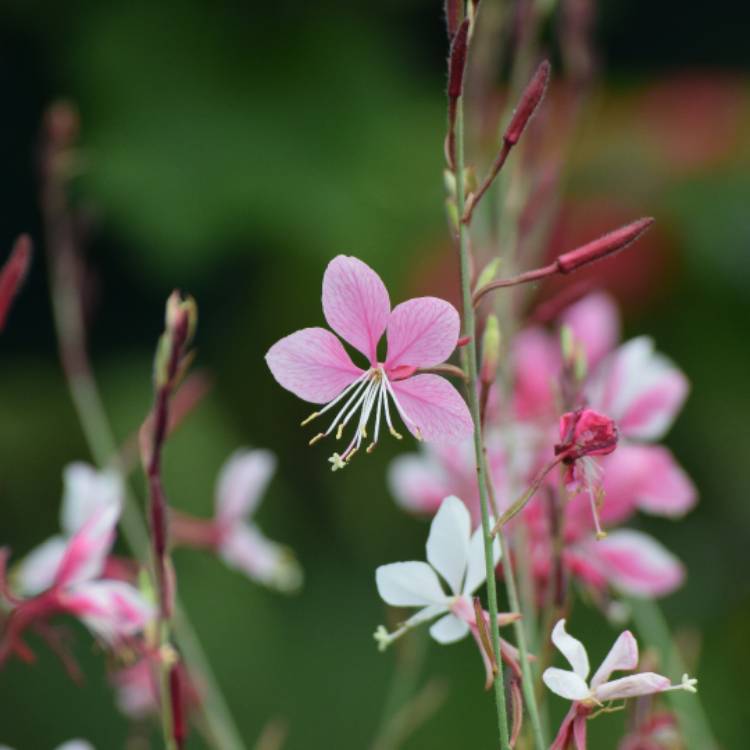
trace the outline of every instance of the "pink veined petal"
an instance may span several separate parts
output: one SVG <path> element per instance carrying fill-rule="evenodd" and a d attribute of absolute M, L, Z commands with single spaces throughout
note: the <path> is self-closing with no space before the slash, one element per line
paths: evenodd
<path fill-rule="evenodd" d="M 401 507 L 411 512 L 431 515 L 437 512 L 443 499 L 451 493 L 444 473 L 433 455 L 415 454 L 403 454 L 392 461 L 388 470 L 388 482 L 391 493 Z"/>
<path fill-rule="evenodd" d="M 100 471 L 82 461 L 67 465 L 63 473 L 64 491 L 61 512 L 61 527 L 67 535 L 71 535 L 80 529 L 99 508 L 112 504 L 120 507 L 123 496 L 123 487 L 121 475 L 113 470 Z"/>
<path fill-rule="evenodd" d="M 268 539 L 256 526 L 242 524 L 234 527 L 220 545 L 219 552 L 222 558 L 227 564 L 261 584 L 289 593 L 299 588 L 302 583 L 302 571 L 289 549 Z"/>
<path fill-rule="evenodd" d="M 217 481 L 216 492 L 216 515 L 222 525 L 235 523 L 254 513 L 260 502 L 267 485 L 274 473 L 276 466 L 276 458 L 270 451 L 245 449 L 234 452 L 221 468 Z"/>
<path fill-rule="evenodd" d="M 94 633 L 107 642 L 113 642 L 141 631 L 155 615 L 155 608 L 141 594 L 136 588 L 126 582 L 111 580 L 98 580 L 79 583 L 67 589 L 61 596 L 61 602 L 67 610 L 83 621 Z"/>
<path fill-rule="evenodd" d="M 614 671 L 628 671 L 636 669 L 639 659 L 637 642 L 631 632 L 626 630 L 617 639 L 591 680 L 591 688 L 595 689 L 608 680 Z"/>
<path fill-rule="evenodd" d="M 689 387 L 686 377 L 664 356 L 654 351 L 653 341 L 646 336 L 633 339 L 624 344 L 605 360 L 595 373 L 587 390 L 593 408 L 599 408 L 617 420 L 622 436 L 643 440 L 657 440 L 667 431 L 686 398 Z"/>
<path fill-rule="evenodd" d="M 649 672 L 629 676 L 602 684 L 594 691 L 595 697 L 601 702 L 629 698 L 662 692 L 671 686 L 670 680 L 664 676 Z"/>
<path fill-rule="evenodd" d="M 460 320 L 457 310 L 447 301 L 433 297 L 422 297 L 409 300 L 396 306 L 390 314 L 387 327 L 387 340 L 388 344 L 386 364 L 387 368 L 409 365 L 419 367 L 432 367 L 445 361 L 455 349 L 460 329 Z"/>
<path fill-rule="evenodd" d="M 29 552 L 21 561 L 15 574 L 15 583 L 20 593 L 26 596 L 34 596 L 48 589 L 53 585 L 56 574 L 67 548 L 67 542 L 62 536 L 56 536 L 47 540 Z"/>
<path fill-rule="evenodd" d="M 430 628 L 430 635 L 439 643 L 444 644 L 448 644 L 456 642 L 462 639 L 468 634 L 470 629 L 468 624 L 451 613 L 446 615 L 434 623 Z"/>
<path fill-rule="evenodd" d="M 620 317 L 616 304 L 611 296 L 603 292 L 595 292 L 586 296 L 566 309 L 561 317 L 561 323 L 570 327 L 574 335 L 575 340 L 582 344 L 587 356 L 587 362 L 589 369 L 595 367 L 598 362 L 615 347 L 618 341 L 620 332 Z"/>
<path fill-rule="evenodd" d="M 390 312 L 390 299 L 386 288 L 378 274 L 367 265 L 355 257 L 339 255 L 330 262 L 324 274 L 322 296 L 323 309 L 326 320 L 332 329 L 345 340 L 365 355 L 373 366 L 377 361 L 377 345 L 387 325 Z"/>
<path fill-rule="evenodd" d="M 376 583 L 379 594 L 384 601 L 393 606 L 417 607 L 444 604 L 447 598 L 440 584 L 436 573 L 427 563 L 418 561 L 399 562 L 381 566 L 376 569 Z"/>
<path fill-rule="evenodd" d="M 565 628 L 566 619 L 559 619 L 552 630 L 551 638 L 553 643 L 556 647 L 565 657 L 573 669 L 574 673 L 583 680 L 587 679 L 590 669 L 589 661 L 585 647 L 579 640 L 568 634 Z"/>
<path fill-rule="evenodd" d="M 279 384 L 305 401 L 322 404 L 330 401 L 361 375 L 363 371 L 354 364 L 341 343 L 330 331 L 319 327 L 302 329 L 283 338 L 274 344 L 266 354 L 266 361 L 274 377 Z"/>
<path fill-rule="evenodd" d="M 120 512 L 120 505 L 109 505 L 98 510 L 70 539 L 55 575 L 54 585 L 66 587 L 96 578 L 101 574 L 107 556 L 114 542 L 116 526 Z"/>
<path fill-rule="evenodd" d="M 578 675 L 574 672 L 553 667 L 545 670 L 542 676 L 545 685 L 554 693 L 566 699 L 576 701 L 583 700 L 589 696 L 590 692 L 586 682 Z"/>
<path fill-rule="evenodd" d="M 424 440 L 439 442 L 458 442 L 473 432 L 473 423 L 467 405 L 456 389 L 445 378 L 431 374 L 421 374 L 391 384 L 406 415 L 413 423 L 406 422 L 408 428 L 415 434 L 414 423 L 418 428 Z"/>
<path fill-rule="evenodd" d="M 445 580 L 454 594 L 459 594 L 466 573 L 471 531 L 471 521 L 469 513 L 462 501 L 453 495 L 445 498 L 432 522 L 426 546 L 427 561 Z"/>
<path fill-rule="evenodd" d="M 517 336 L 513 344 L 513 360 L 515 364 L 514 380 L 515 384 L 514 389 L 515 408 L 519 417 L 524 419 L 556 413 L 553 387 L 558 378 L 561 365 L 559 346 L 552 336 L 538 326 L 521 331 Z"/>
<path fill-rule="evenodd" d="M 637 596 L 663 596 L 672 592 L 683 582 L 685 573 L 682 563 L 656 540 L 644 533 L 628 529 L 622 529 L 610 533 L 605 539 L 598 541 L 591 539 L 577 546 L 577 552 L 585 554 L 591 563 L 597 567 L 610 584 L 621 591 Z"/>

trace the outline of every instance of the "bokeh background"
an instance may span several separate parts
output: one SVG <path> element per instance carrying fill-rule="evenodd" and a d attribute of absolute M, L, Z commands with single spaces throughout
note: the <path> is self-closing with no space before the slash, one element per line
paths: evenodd
<path fill-rule="evenodd" d="M 338 252 L 353 253 L 374 265 L 399 300 L 436 278 L 450 295 L 452 281 L 434 269 L 449 266 L 441 183 L 446 41 L 439 2 L 395 2 L 130 2 L 6 0 L 0 4 L 1 153 L 0 244 L 7 248 L 20 230 L 41 238 L 33 152 L 42 113 L 60 95 L 76 101 L 82 117 L 82 173 L 76 181 L 77 201 L 91 216 L 89 302 L 92 357 L 113 422 L 124 441 L 149 409 L 151 353 L 160 330 L 164 299 L 175 286 L 192 292 L 199 302 L 198 365 L 213 377 L 212 392 L 169 444 L 165 469 L 167 490 L 175 506 L 208 515 L 215 473 L 237 445 L 267 446 L 279 455 L 279 470 L 258 516 L 267 535 L 293 545 L 306 569 L 306 586 L 291 599 L 266 592 L 199 552 L 176 553 L 181 592 L 249 746 L 272 718 L 289 728 L 285 748 L 367 748 L 380 722 L 396 654 L 378 655 L 371 634 L 386 616 L 373 585 L 376 564 L 420 556 L 427 526 L 399 512 L 387 490 L 386 467 L 401 446 L 385 442 L 373 456 L 334 476 L 328 470 L 326 449 L 308 448 L 298 424 L 308 408 L 274 383 L 262 360 L 271 342 L 300 326 L 320 324 L 320 280 L 325 263 Z M 663 604 L 697 664 L 702 700 L 724 748 L 748 747 L 746 709 L 750 668 L 750 481 L 746 462 L 750 453 L 747 325 L 750 318 L 750 169 L 749 10 L 741 3 L 715 2 L 709 15 L 700 3 L 613 0 L 602 3 L 595 31 L 603 78 L 580 124 L 566 171 L 555 241 L 565 245 L 646 213 L 659 222 L 642 246 L 602 279 L 624 303 L 627 333 L 646 332 L 688 373 L 694 391 L 668 442 L 701 490 L 699 507 L 683 522 L 645 521 L 689 566 L 688 584 Z M 0 376 L 0 540 L 20 555 L 56 530 L 63 465 L 89 456 L 57 362 L 42 252 L 3 334 Z M 103 661 L 80 628 L 75 652 L 87 672 L 85 685 L 73 688 L 57 660 L 41 645 L 31 668 L 13 661 L 0 675 L 0 740 L 20 750 L 43 750 L 73 736 L 87 737 L 99 748 L 122 748 L 129 727 L 113 705 Z M 404 748 L 486 747 L 493 732 L 492 704 L 472 642 L 448 648 L 431 645 L 419 679 L 445 688 L 445 701 Z M 598 613 L 576 610 L 576 627 L 602 656 L 613 634 Z M 593 747 L 613 748 L 617 716 L 594 722 Z"/>

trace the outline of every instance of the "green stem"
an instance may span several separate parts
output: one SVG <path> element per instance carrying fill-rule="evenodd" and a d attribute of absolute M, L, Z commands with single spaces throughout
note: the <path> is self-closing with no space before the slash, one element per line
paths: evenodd
<path fill-rule="evenodd" d="M 472 294 L 468 228 L 459 218 L 458 231 L 461 285 L 463 305 L 463 335 L 469 338 L 465 351 L 469 407 L 474 425 L 473 437 L 481 507 L 481 515 L 485 555 L 487 592 L 491 634 L 494 652 L 498 656 L 494 687 L 501 750 L 509 750 L 508 722 L 504 689 L 498 617 L 497 587 L 496 583 L 487 481 L 484 461 L 480 414 L 477 363 L 476 326 Z M 464 136 L 463 97 L 458 97 L 455 124 L 456 162 L 456 204 L 458 217 L 462 217 L 465 209 L 464 164 Z"/>
<path fill-rule="evenodd" d="M 652 645 L 658 649 L 665 673 L 672 679 L 677 679 L 686 671 L 685 666 L 671 636 L 668 624 L 657 602 L 645 599 L 629 598 L 629 603 L 638 632 Z M 712 733 L 709 722 L 698 696 L 677 690 L 668 692 L 666 696 L 678 718 L 682 738 L 688 750 L 716 750 L 718 745 Z"/>

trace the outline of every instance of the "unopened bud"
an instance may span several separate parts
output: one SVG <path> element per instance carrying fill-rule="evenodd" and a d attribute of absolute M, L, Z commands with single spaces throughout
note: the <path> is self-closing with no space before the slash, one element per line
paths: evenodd
<path fill-rule="evenodd" d="M 197 324 L 198 309 L 194 299 L 188 295 L 184 299 L 179 291 L 174 291 L 167 300 L 165 319 L 166 332 L 171 336 L 175 336 L 180 339 L 179 345 L 184 347 L 192 340 Z"/>
<path fill-rule="evenodd" d="M 7 315 L 11 305 L 16 295 L 24 281 L 31 261 L 32 243 L 28 235 L 23 234 L 18 237 L 14 244 L 10 256 L 0 271 L 0 332 L 4 327 Z"/>
<path fill-rule="evenodd" d="M 490 314 L 487 318 L 482 339 L 482 359 L 480 371 L 480 378 L 482 383 L 486 385 L 490 385 L 495 381 L 500 359 L 501 337 L 500 329 L 498 319 L 494 314 Z"/>
<path fill-rule="evenodd" d="M 479 275 L 476 282 L 475 291 L 483 287 L 495 279 L 498 270 L 500 266 L 500 258 L 496 257 L 486 265 Z"/>
<path fill-rule="evenodd" d="M 450 52 L 448 74 L 448 97 L 453 100 L 457 99 L 462 95 L 464 75 L 466 64 L 468 44 L 469 20 L 465 19 L 460 25 L 453 39 Z"/>
<path fill-rule="evenodd" d="M 579 409 L 573 412 L 565 413 L 560 419 L 560 436 L 561 442 L 555 446 L 555 454 L 562 457 L 564 463 L 569 464 L 585 456 L 592 455 L 607 455 L 615 450 L 618 438 L 618 432 L 615 422 L 610 418 L 591 409 Z"/>
<path fill-rule="evenodd" d="M 623 250 L 638 239 L 653 223 L 654 219 L 650 217 L 645 217 L 624 226 L 558 257 L 556 261 L 556 266 L 558 271 L 565 274 L 573 272 L 581 267 Z"/>
<path fill-rule="evenodd" d="M 462 19 L 463 13 L 463 4 L 462 0 L 445 0 L 445 12 L 447 32 L 450 39 L 453 39 L 458 29 Z"/>
<path fill-rule="evenodd" d="M 505 142 L 511 146 L 516 144 L 541 101 L 544 95 L 550 76 L 551 67 L 548 61 L 544 60 L 538 67 L 534 75 L 522 94 L 518 105 L 505 132 L 504 137 Z"/>

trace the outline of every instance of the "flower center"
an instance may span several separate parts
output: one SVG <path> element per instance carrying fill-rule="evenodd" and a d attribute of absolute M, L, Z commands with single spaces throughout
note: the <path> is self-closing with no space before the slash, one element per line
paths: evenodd
<path fill-rule="evenodd" d="M 381 423 L 384 419 L 391 435 L 400 440 L 402 436 L 393 426 L 389 401 L 392 400 L 396 410 L 405 424 L 421 439 L 421 434 L 418 426 L 405 412 L 397 397 L 383 365 L 379 364 L 365 372 L 322 408 L 305 419 L 301 424 L 305 425 L 343 402 L 326 431 L 318 433 L 308 443 L 313 445 L 329 435 L 335 430 L 336 438 L 340 440 L 348 423 L 359 413 L 355 434 L 346 449 L 341 453 L 334 453 L 329 459 L 333 471 L 344 468 L 368 437 L 368 424 L 374 413 L 374 427 L 373 438 L 365 450 L 369 453 L 373 451 L 379 439 Z"/>

